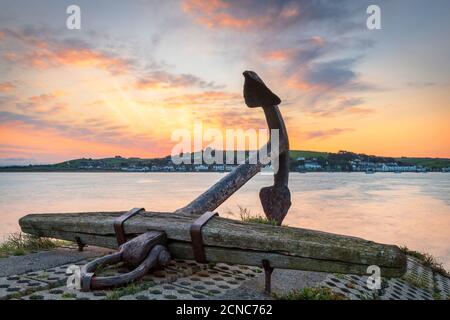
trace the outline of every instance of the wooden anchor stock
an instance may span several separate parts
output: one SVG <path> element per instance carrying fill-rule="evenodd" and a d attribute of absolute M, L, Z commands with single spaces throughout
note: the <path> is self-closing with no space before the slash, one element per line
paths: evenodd
<path fill-rule="evenodd" d="M 215 216 L 202 227 L 202 237 L 205 256 L 208 262 L 216 262 L 260 266 L 264 259 L 270 261 L 271 267 L 276 268 L 337 273 L 365 274 L 369 265 L 379 265 L 382 276 L 390 277 L 401 276 L 406 270 L 406 257 L 397 246 L 377 243 L 359 238 L 299 228 L 245 222 Z M 115 249 L 119 248 L 114 229 L 115 221 L 126 212 L 90 212 L 86 213 L 30 214 L 20 219 L 19 224 L 24 232 L 38 236 L 54 238 L 72 241 L 78 236 L 85 244 Z M 164 232 L 167 239 L 166 245 L 172 257 L 178 259 L 195 260 L 191 236 L 191 225 L 199 217 L 176 213 L 143 211 L 124 223 L 124 230 L 128 241 L 138 235 L 144 234 L 150 231 Z"/>

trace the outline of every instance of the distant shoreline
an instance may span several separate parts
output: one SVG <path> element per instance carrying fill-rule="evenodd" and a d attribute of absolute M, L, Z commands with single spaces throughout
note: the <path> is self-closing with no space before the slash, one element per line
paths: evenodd
<path fill-rule="evenodd" d="M 244 160 L 241 156 L 249 157 L 249 151 L 241 151 L 245 154 L 238 155 L 239 151 L 234 151 L 231 160 L 226 151 L 211 150 L 205 151 L 182 155 L 183 160 L 181 164 L 174 163 L 171 156 L 159 158 L 139 158 L 135 157 L 127 158 L 118 155 L 114 157 L 97 159 L 88 158 L 74 159 L 54 164 L 6 165 L 0 166 L 0 172 L 97 172 L 185 172 L 217 172 L 222 173 L 231 171 Z M 343 151 L 336 153 L 296 150 L 290 150 L 289 167 L 291 172 L 364 172 L 368 173 L 383 172 L 393 172 L 397 173 L 406 172 L 450 172 L 450 159 L 442 158 L 413 158 L 403 157 L 397 158 L 376 156 Z"/>
<path fill-rule="evenodd" d="M 143 173 L 147 174 L 158 173 L 166 173 L 170 174 L 183 173 L 194 173 L 198 174 L 209 173 L 216 173 L 225 174 L 231 171 L 144 171 L 134 171 L 112 170 L 15 170 L 9 169 L 5 170 L 0 167 L 0 173 L 134 173 Z M 352 173 L 367 174 L 362 171 L 308 171 L 304 172 L 294 171 L 290 171 L 290 173 L 297 173 L 301 174 L 310 173 Z M 405 173 L 413 173 L 417 174 L 434 173 L 450 173 L 450 172 L 437 171 L 419 172 L 410 171 L 404 172 L 392 172 L 375 172 L 372 174 L 379 173 L 377 174 L 384 173 L 396 174 Z M 270 172 L 265 173 L 270 175 Z"/>

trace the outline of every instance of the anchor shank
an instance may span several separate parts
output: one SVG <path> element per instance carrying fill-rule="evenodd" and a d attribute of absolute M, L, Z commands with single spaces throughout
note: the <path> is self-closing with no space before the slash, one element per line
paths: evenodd
<path fill-rule="evenodd" d="M 288 186 L 289 170 L 289 141 L 287 132 L 286 127 L 280 112 L 278 106 L 270 106 L 264 107 L 263 105 L 263 110 L 270 130 L 275 129 L 279 129 L 279 146 L 280 150 L 282 150 L 279 154 L 278 160 L 279 166 L 275 173 L 274 180 L 274 185 L 281 185 Z"/>
<path fill-rule="evenodd" d="M 259 158 L 261 154 L 269 154 L 273 164 L 275 159 L 279 159 L 274 178 L 274 186 L 267 188 L 261 190 L 260 196 L 263 207 L 266 214 L 270 219 L 275 219 L 280 225 L 290 206 L 290 193 L 287 187 L 289 174 L 289 142 L 286 127 L 279 109 L 278 104 L 282 102 L 275 94 L 271 92 L 257 74 L 251 71 L 245 71 L 243 74 L 245 78 L 244 89 L 244 96 L 246 105 L 251 108 L 262 107 L 265 114 L 266 120 L 269 130 L 275 129 L 279 131 L 279 143 L 275 147 L 271 139 L 258 152 L 247 157 L 245 163 L 240 165 L 235 169 L 186 206 L 175 211 L 175 213 L 194 215 L 199 215 L 209 211 L 213 211 L 254 176 L 267 164 Z"/>
<path fill-rule="evenodd" d="M 242 164 L 220 180 L 206 191 L 186 206 L 175 211 L 175 213 L 183 213 L 195 215 L 199 215 L 209 211 L 213 211 L 225 201 L 249 180 L 260 171 L 264 165 L 259 161 L 255 164 Z M 268 146 L 270 149 L 270 143 Z"/>

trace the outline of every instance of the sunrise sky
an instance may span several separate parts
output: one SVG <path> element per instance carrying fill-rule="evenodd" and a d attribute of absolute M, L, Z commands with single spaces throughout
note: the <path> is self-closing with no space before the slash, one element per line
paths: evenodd
<path fill-rule="evenodd" d="M 170 138 L 173 130 L 183 128 L 191 130 L 195 121 L 202 121 L 204 128 L 266 128 L 262 110 L 246 108 L 242 99 L 243 70 L 254 70 L 283 101 L 280 107 L 287 125 L 292 149 L 331 151 L 346 150 L 377 155 L 450 157 L 450 0 L 337 1 L 275 1 L 261 0 L 103 1 L 12 1 L 0 0 L 0 164 L 52 163 L 74 158 L 87 157 L 126 156 L 151 157 L 169 154 L 175 143 Z M 66 25 L 66 7 L 75 3 L 81 7 L 81 30 L 67 30 Z M 381 6 L 382 30 L 368 30 L 366 8 L 370 3 Z"/>

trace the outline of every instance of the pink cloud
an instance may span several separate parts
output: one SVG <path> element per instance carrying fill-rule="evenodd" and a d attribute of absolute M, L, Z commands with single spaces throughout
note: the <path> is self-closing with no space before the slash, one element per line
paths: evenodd
<path fill-rule="evenodd" d="M 354 131 L 354 129 L 346 128 L 332 128 L 334 129 L 322 130 L 310 131 L 305 133 L 306 140 L 307 139 L 325 139 L 329 138 L 348 132 Z"/>
<path fill-rule="evenodd" d="M 83 68 L 90 67 L 97 68 L 115 73 L 126 73 L 129 69 L 128 61 L 115 57 L 110 57 L 101 52 L 89 49 L 71 49 L 67 48 L 54 51 L 43 48 L 26 54 L 21 57 L 15 54 L 11 55 L 8 57 L 10 61 L 18 61 L 26 65 L 32 66 L 38 69 L 46 69 L 54 67 L 67 66 Z"/>
<path fill-rule="evenodd" d="M 281 49 L 277 50 L 274 50 L 263 53 L 263 58 L 270 61 L 286 61 L 290 60 L 294 52 L 294 50 L 290 49 Z"/>
<path fill-rule="evenodd" d="M 16 87 L 17 86 L 10 82 L 4 82 L 0 83 L 0 92 L 2 93 L 9 92 L 16 88 Z"/>
<path fill-rule="evenodd" d="M 292 20 L 298 17 L 300 13 L 298 7 L 293 5 L 284 7 L 280 10 L 276 9 L 277 5 L 271 6 L 264 12 L 256 14 L 247 8 L 245 8 L 237 1 L 213 0 L 183 0 L 182 7 L 185 12 L 193 16 L 196 22 L 207 27 L 212 29 L 219 28 L 225 28 L 239 30 L 261 27 L 269 24 L 277 18 L 284 21 Z M 259 4 L 255 2 L 255 7 Z"/>

